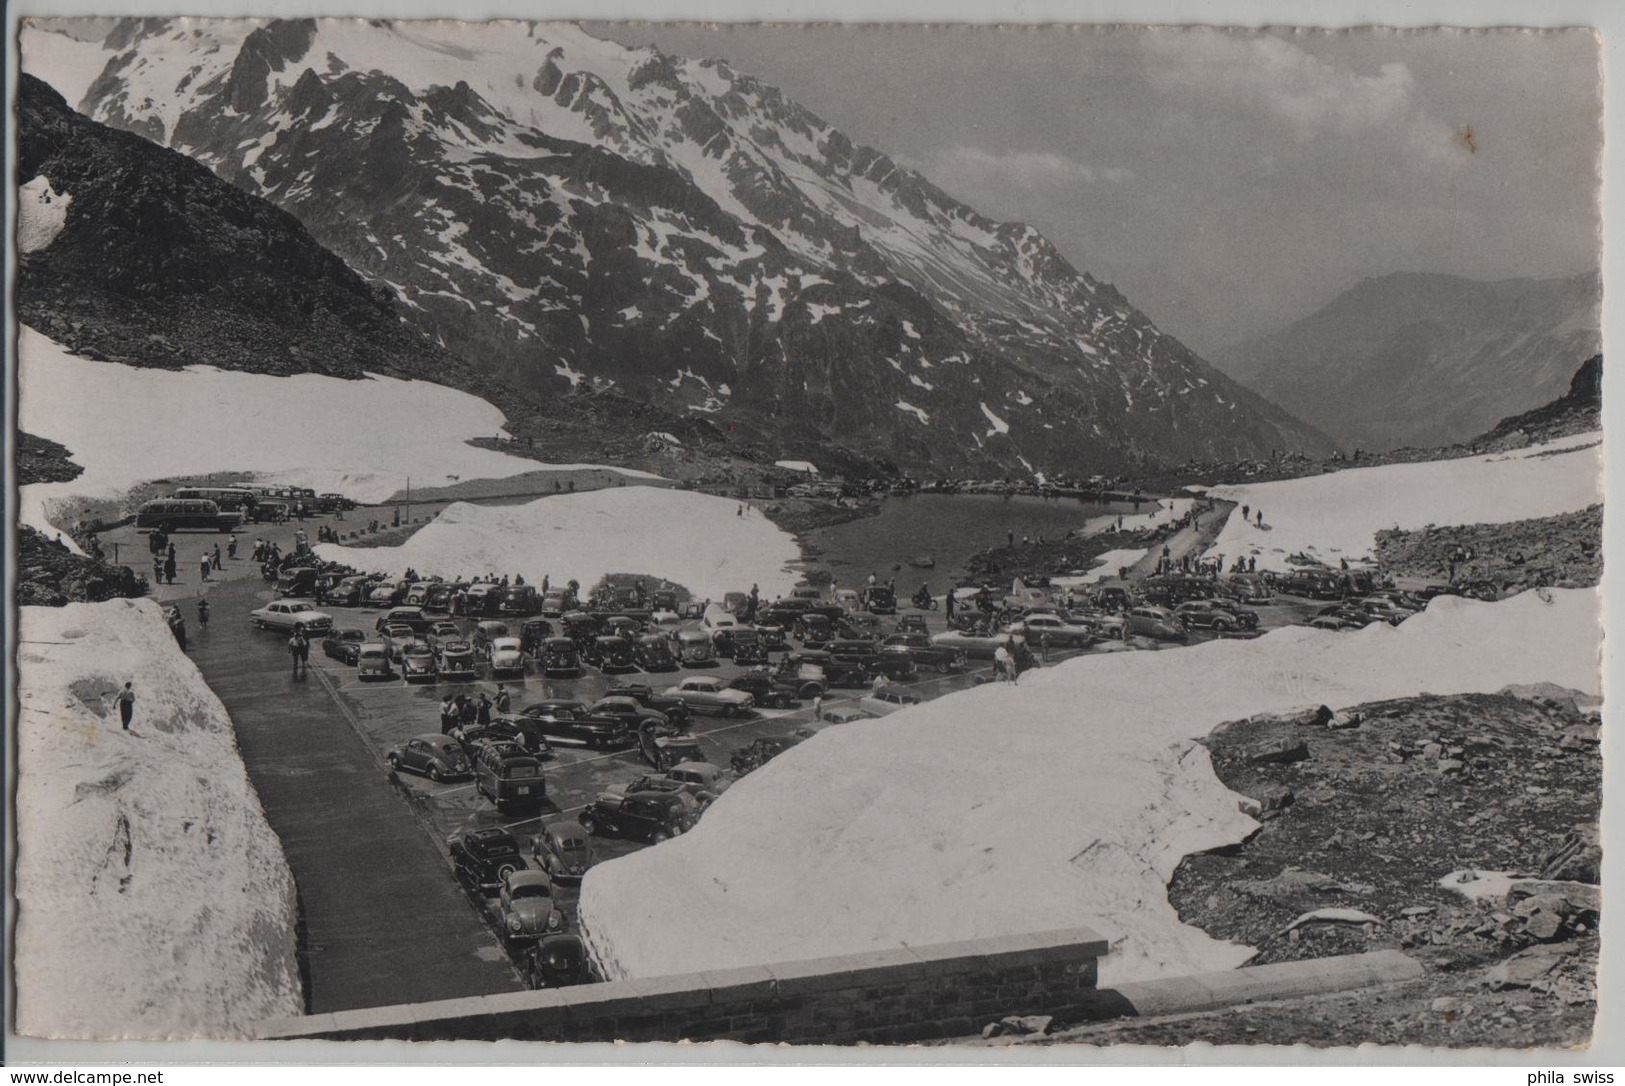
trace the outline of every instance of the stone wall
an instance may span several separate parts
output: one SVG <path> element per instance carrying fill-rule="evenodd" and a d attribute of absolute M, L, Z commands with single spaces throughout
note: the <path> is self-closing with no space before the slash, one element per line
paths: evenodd
<path fill-rule="evenodd" d="M 601 1041 L 735 1040 L 748 1042 L 899 1043 L 977 1033 L 986 1020 L 1012 1014 L 1063 1014 L 1096 1007 L 1097 960 L 1108 950 L 1105 940 L 1088 928 L 1063 930 L 764 965 L 731 970 L 340 1012 L 266 1022 L 259 1035 L 266 1039 L 343 1039 Z"/>

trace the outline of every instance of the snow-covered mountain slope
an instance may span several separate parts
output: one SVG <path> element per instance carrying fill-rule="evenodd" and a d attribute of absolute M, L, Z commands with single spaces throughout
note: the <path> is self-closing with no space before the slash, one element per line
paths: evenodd
<path fill-rule="evenodd" d="M 64 444 L 85 471 L 70 481 L 31 484 L 20 489 L 19 520 L 51 535 L 50 513 L 80 498 L 116 498 L 140 482 L 220 472 L 247 472 L 264 479 L 344 493 L 358 501 L 380 502 L 404 487 L 409 477 L 419 486 L 444 485 L 448 479 L 504 478 L 549 465 L 466 444 L 469 438 L 500 435 L 505 424 L 501 411 L 474 396 L 427 382 L 380 378 L 351 380 L 307 374 L 285 377 L 192 367 L 182 370 L 158 370 L 82 359 L 25 325 L 18 338 L 19 424 L 24 431 Z M 650 478 L 647 473 L 616 468 L 629 478 Z"/>
<path fill-rule="evenodd" d="M 1254 556 L 1262 569 L 1286 570 L 1291 557 L 1300 553 L 1333 567 L 1342 559 L 1363 560 L 1373 552 L 1376 533 L 1385 529 L 1509 522 L 1578 511 L 1602 501 L 1603 435 L 1596 431 L 1510 452 L 1477 457 L 1385 465 L 1296 479 L 1212 488 L 1209 496 L 1237 503 L 1207 556 L 1223 556 L 1227 565 L 1237 556 Z M 1249 507 L 1251 520 L 1242 516 L 1241 505 Z"/>
<path fill-rule="evenodd" d="M 106 603 L 20 609 L 17 828 L 16 1027 L 24 1035 L 64 1038 L 166 1038 L 250 1036 L 261 1020 L 303 1012 L 296 956 L 296 886 L 246 775 L 225 709 L 178 646 L 153 600 L 114 600 Z M 132 680 L 136 696 L 132 731 L 122 731 L 115 693 Z"/>
<path fill-rule="evenodd" d="M 801 557 L 796 541 L 753 506 L 702 493 L 644 486 L 630 486 L 546 497 L 522 504 L 485 507 L 459 503 L 446 507 L 433 522 L 396 547 L 348 547 L 326 543 L 316 548 L 323 558 L 343 562 L 362 570 L 398 573 L 409 567 L 449 578 L 518 573 L 535 585 L 547 574 L 556 585 L 573 579 L 590 588 L 608 573 L 635 572 L 680 583 L 698 597 L 721 600 L 725 593 L 755 583 L 767 599 L 789 594 L 800 576 L 789 567 Z"/>
<path fill-rule="evenodd" d="M 1587 691 L 1598 691 L 1599 592 L 1561 589 L 1493 604 L 1443 597 L 1401 627 L 1378 625 L 1348 635 L 1292 626 L 1251 641 L 1217 641 L 1175 652 L 1090 655 L 1025 675 L 1017 686 L 988 685 L 887 716 L 827 728 L 733 785 L 688 835 L 593 868 L 582 887 L 580 922 L 598 958 L 615 977 L 647 977 L 1087 924 L 1111 939 L 1100 973 L 1103 984 L 1234 967 L 1251 953 L 1182 924 L 1166 899 L 1166 883 L 1184 854 L 1241 841 L 1256 825 L 1218 781 L 1199 738 L 1224 720 L 1326 704 L 1341 706 L 1417 693 L 1495 691 L 1511 683 L 1548 681 Z M 646 890 L 660 886 L 657 906 Z"/>
<path fill-rule="evenodd" d="M 1399 446 L 1432 447 L 1468 440 L 1505 416 L 1551 401 L 1564 391 L 1576 366 L 1601 350 L 1601 282 L 1596 272 L 1559 278 L 1481 281 L 1440 274 L 1403 273 L 1365 280 L 1310 316 L 1258 340 L 1222 351 L 1216 359 L 1222 368 L 1354 449 L 1383 450 Z"/>
<path fill-rule="evenodd" d="M 1326 449 L 1326 439 L 1221 375 L 1156 327 L 1113 288 L 1077 271 L 1033 228 L 989 221 L 878 151 L 858 146 L 773 88 L 718 61 L 692 61 L 597 40 L 572 25 L 127 20 L 105 40 L 106 66 L 78 103 L 91 116 L 168 143 L 299 216 L 324 244 L 399 297 L 411 318 L 468 360 L 536 389 L 603 381 L 778 441 L 829 438 L 940 472 L 994 464 L 1017 474 L 1059 474 L 1130 461 Z M 24 68 L 49 81 L 53 29 L 24 29 Z"/>

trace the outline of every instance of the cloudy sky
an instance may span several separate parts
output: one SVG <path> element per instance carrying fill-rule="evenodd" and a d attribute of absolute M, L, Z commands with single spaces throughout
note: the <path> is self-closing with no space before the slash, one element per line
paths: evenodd
<path fill-rule="evenodd" d="M 1397 271 L 1438 271 L 1485 279 L 1570 274 L 1597 266 L 1597 160 L 1601 145 L 1599 54 L 1591 34 L 1451 31 L 1232 34 L 1197 30 L 798 28 L 588 24 L 593 33 L 686 56 L 719 56 L 777 86 L 856 140 L 889 152 L 987 215 L 1037 225 L 1078 267 L 1115 284 L 1165 328 L 1206 353 L 1304 316 L 1362 278 Z"/>

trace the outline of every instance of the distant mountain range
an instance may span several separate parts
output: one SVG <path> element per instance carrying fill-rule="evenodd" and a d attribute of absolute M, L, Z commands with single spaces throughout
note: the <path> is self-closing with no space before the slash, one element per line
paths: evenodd
<path fill-rule="evenodd" d="M 1076 269 L 1034 228 L 986 219 L 880 152 L 857 145 L 773 88 L 718 61 L 697 62 L 600 41 L 569 25 L 125 19 L 100 43 L 74 43 L 39 27 L 24 28 L 24 57 L 73 55 L 99 72 L 77 105 L 89 116 L 166 144 L 291 213 L 448 354 L 497 380 L 552 400 L 576 388 L 612 386 L 664 413 L 688 416 L 792 454 L 829 440 L 928 474 L 1081 474 L 1161 461 L 1329 451 L 1329 439 L 1215 369 L 1157 327 L 1113 288 Z"/>
<path fill-rule="evenodd" d="M 1403 273 L 1365 280 L 1312 315 L 1258 340 L 1216 353 L 1216 361 L 1229 373 L 1333 437 L 1344 447 L 1380 450 L 1404 446 L 1430 447 L 1458 443 L 1486 430 L 1507 415 L 1541 405 L 1563 394 L 1578 365 L 1600 351 L 1600 277 L 1594 273 L 1547 279 L 1516 279 L 1488 282 L 1437 274 Z"/>

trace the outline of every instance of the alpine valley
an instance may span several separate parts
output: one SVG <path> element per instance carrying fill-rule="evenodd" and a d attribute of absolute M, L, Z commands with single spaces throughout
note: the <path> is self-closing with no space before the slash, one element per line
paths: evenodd
<path fill-rule="evenodd" d="M 45 24 L 24 27 L 23 60 L 50 57 L 60 91 L 87 116 L 169 146 L 297 217 L 316 240 L 393 298 L 399 314 L 478 372 L 547 400 L 607 387 L 792 455 L 830 442 L 923 474 L 1079 475 L 1159 462 L 1330 452 L 1329 438 L 1222 374 L 1157 327 L 1112 286 L 1076 269 L 1033 227 L 990 221 L 875 149 L 859 146 L 772 87 L 719 61 L 691 61 L 602 41 L 569 24 L 182 20 L 120 20 L 101 42 L 77 42 Z"/>

